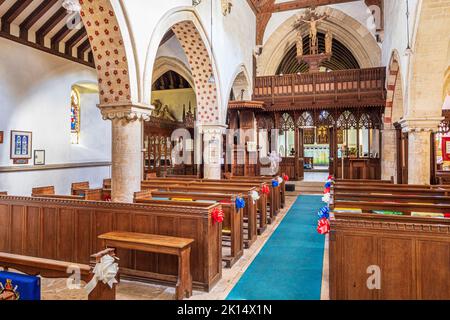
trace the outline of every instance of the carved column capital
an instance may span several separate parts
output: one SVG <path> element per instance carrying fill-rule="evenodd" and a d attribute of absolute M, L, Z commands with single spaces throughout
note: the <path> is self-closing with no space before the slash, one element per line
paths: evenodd
<path fill-rule="evenodd" d="M 154 109 L 154 107 L 150 105 L 138 104 L 99 104 L 98 107 L 100 109 L 102 116 L 104 120 L 121 120 L 132 121 L 141 120 L 148 121 L 152 112 Z"/>
<path fill-rule="evenodd" d="M 440 122 L 445 118 L 441 116 L 437 116 L 435 117 L 412 118 L 405 118 L 399 121 L 401 125 L 403 132 L 437 132 Z"/>

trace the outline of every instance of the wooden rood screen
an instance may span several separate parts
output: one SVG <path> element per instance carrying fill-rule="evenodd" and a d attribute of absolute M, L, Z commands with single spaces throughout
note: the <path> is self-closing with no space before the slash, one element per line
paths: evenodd
<path fill-rule="evenodd" d="M 385 79 L 385 67 L 381 68 L 375 68 L 335 71 L 321 73 L 299 74 L 290 74 L 284 75 L 256 77 L 253 100 L 262 100 L 269 105 L 284 101 L 290 101 L 299 104 L 311 105 L 311 103 L 316 103 L 320 105 L 321 101 L 326 104 L 333 103 L 344 100 L 348 101 L 352 101 L 356 104 L 382 104 L 385 97 L 385 91 L 384 87 Z"/>
<path fill-rule="evenodd" d="M 191 255 L 191 269 L 194 285 L 199 288 L 209 290 L 214 283 L 220 279 L 222 267 L 221 244 L 221 224 L 212 222 L 211 212 L 218 204 L 199 203 L 178 205 L 134 204 L 23 197 L 0 196 L 0 252 L 10 253 L 87 264 L 91 253 L 103 249 L 97 237 L 101 234 L 113 231 L 126 231 L 189 238 L 194 240 Z M 176 257 L 166 255 L 116 250 L 120 260 L 121 274 L 140 279 L 149 279 L 167 282 L 175 282 L 177 272 L 177 262 Z"/>

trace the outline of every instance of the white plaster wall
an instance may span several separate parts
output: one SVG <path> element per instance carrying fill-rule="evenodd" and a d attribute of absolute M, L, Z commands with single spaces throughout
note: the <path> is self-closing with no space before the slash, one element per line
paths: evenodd
<path fill-rule="evenodd" d="M 406 8 L 406 1 L 399 1 L 385 0 L 384 3 L 384 39 L 382 47 L 382 65 L 389 67 L 393 51 L 397 51 L 398 53 L 403 93 L 406 94 L 408 87 L 407 82 L 409 77 L 408 73 L 410 61 L 410 57 L 404 54 L 408 42 L 407 31 Z M 417 9 L 418 11 L 419 0 L 409 0 L 409 9 L 410 13 L 409 24 L 411 42 L 411 46 L 413 46 L 413 38 L 416 21 Z M 404 103 L 408 103 L 404 95 L 403 99 Z M 407 111 L 407 106 L 403 106 L 403 110 Z"/>
<path fill-rule="evenodd" d="M 109 167 L 93 167 L 91 168 L 77 168 L 56 170 L 34 171 L 22 172 L 0 173 L 0 191 L 8 191 L 8 194 L 20 196 L 30 196 L 33 187 L 42 186 L 47 186 L 51 185 L 55 186 L 55 194 L 70 194 L 71 183 L 79 181 L 89 181 L 91 188 L 101 188 L 103 179 L 111 177 Z"/>
<path fill-rule="evenodd" d="M 83 93 L 81 97 L 81 132 L 79 145 L 71 145 L 70 140 L 70 95 L 72 85 L 82 83 L 96 83 L 97 77 L 94 69 L 0 38 L 0 130 L 5 132 L 5 141 L 0 146 L 0 166 L 13 166 L 10 156 L 10 130 L 32 131 L 33 150 L 40 149 L 46 150 L 46 164 L 54 164 L 111 161 L 111 130 L 109 122 L 102 120 L 100 113 L 96 106 L 98 102 L 98 93 Z M 67 170 L 40 171 L 24 173 L 0 173 L 0 188 L 15 194 L 29 194 L 32 186 L 47 184 L 55 185 L 58 190 L 67 190 L 67 181 L 72 182 L 97 177 L 106 178 L 109 174 L 109 167 L 102 168 Z M 30 165 L 34 162 L 31 158 Z"/>
<path fill-rule="evenodd" d="M 155 5 L 154 1 L 142 0 L 135 0 L 131 1 L 122 1 L 123 12 L 126 16 L 135 49 L 135 55 L 141 90 L 144 94 L 143 103 L 150 103 L 151 99 L 150 93 L 146 88 L 151 80 L 154 60 L 157 56 L 158 46 L 166 31 L 175 23 L 181 21 L 180 19 L 196 16 L 196 24 L 201 28 L 200 32 L 210 51 L 211 27 L 211 1 L 213 1 L 213 29 L 212 36 L 215 75 L 219 90 L 219 95 L 223 116 L 225 115 L 229 94 L 234 78 L 237 74 L 240 66 L 244 65 L 248 72 L 252 72 L 252 59 L 256 33 L 256 18 L 245 0 L 233 0 L 233 6 L 231 14 L 225 17 L 222 15 L 220 1 L 216 0 L 203 0 L 201 4 L 193 9 L 191 0 L 166 0 Z"/>
<path fill-rule="evenodd" d="M 157 52 L 156 58 L 163 57 L 170 57 L 175 58 L 179 60 L 184 63 L 185 66 L 189 69 L 190 69 L 189 63 L 187 57 L 176 36 L 174 36 L 171 38 L 165 43 L 160 47 L 159 48 Z"/>

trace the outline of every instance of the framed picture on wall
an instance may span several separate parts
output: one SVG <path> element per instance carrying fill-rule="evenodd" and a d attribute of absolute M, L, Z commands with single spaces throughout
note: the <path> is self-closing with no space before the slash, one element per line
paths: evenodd
<path fill-rule="evenodd" d="M 19 159 L 32 159 L 32 133 L 27 131 L 20 131 L 12 130 L 11 133 L 11 143 L 10 158 L 14 160 Z"/>
<path fill-rule="evenodd" d="M 34 165 L 45 165 L 45 150 L 35 150 L 34 153 Z"/>

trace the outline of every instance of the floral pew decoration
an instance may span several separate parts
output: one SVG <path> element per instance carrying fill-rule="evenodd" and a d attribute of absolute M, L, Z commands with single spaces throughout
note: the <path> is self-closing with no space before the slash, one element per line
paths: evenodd
<path fill-rule="evenodd" d="M 317 232 L 320 234 L 328 234 L 330 230 L 330 224 L 329 220 L 330 214 L 330 210 L 329 206 L 331 197 L 330 194 L 331 187 L 334 182 L 334 178 L 330 175 L 327 180 L 324 186 L 324 194 L 322 198 L 322 200 L 326 205 L 319 210 L 317 214 L 319 219 L 318 221 Z"/>

